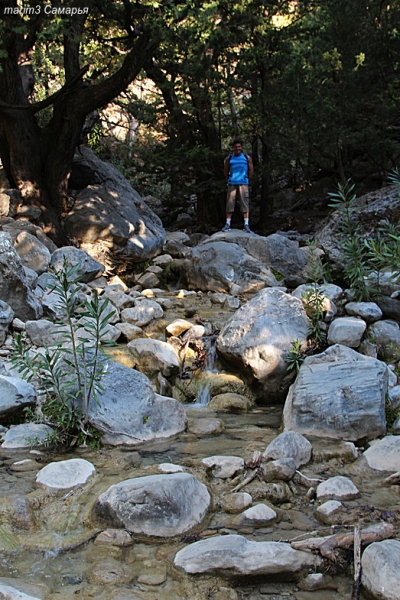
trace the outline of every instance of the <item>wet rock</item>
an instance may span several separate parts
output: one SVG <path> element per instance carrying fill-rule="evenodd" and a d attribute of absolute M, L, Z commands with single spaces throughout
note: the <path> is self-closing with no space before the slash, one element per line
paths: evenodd
<path fill-rule="evenodd" d="M 296 461 L 292 458 L 283 458 L 269 462 L 265 465 L 264 470 L 263 479 L 268 482 L 272 482 L 278 480 L 288 481 L 292 479 L 295 473 L 297 468 Z"/>
<path fill-rule="evenodd" d="M 222 507 L 224 511 L 228 513 L 235 514 L 239 513 L 248 508 L 252 503 L 252 499 L 251 495 L 245 492 L 239 492 L 235 493 L 226 494 L 223 498 L 222 503 Z"/>
<path fill-rule="evenodd" d="M 136 301 L 136 305 L 134 307 L 125 309 L 121 311 L 121 317 L 122 321 L 135 325 L 138 327 L 143 327 L 155 319 L 162 318 L 164 314 L 164 312 L 160 305 L 155 301 L 145 299 L 147 300 Z"/>
<path fill-rule="evenodd" d="M 273 459 L 292 458 L 295 462 L 297 468 L 302 465 L 306 464 L 311 460 L 312 450 L 312 444 L 302 435 L 295 431 L 285 431 L 277 436 L 267 447 L 263 455 L 264 459 Z"/>
<path fill-rule="evenodd" d="M 51 257 L 51 265 L 58 270 L 63 268 L 64 260 L 67 260 L 69 268 L 77 266 L 76 274 L 74 272 L 74 278 L 80 276 L 80 281 L 86 283 L 92 281 L 101 276 L 105 269 L 104 265 L 90 256 L 86 251 L 72 246 L 66 246 L 56 250 Z"/>
<path fill-rule="evenodd" d="M 181 550 L 176 554 L 174 562 L 175 566 L 182 569 L 188 574 L 204 573 L 234 577 L 240 575 L 267 575 L 278 574 L 284 581 L 289 573 L 298 573 L 308 567 L 314 567 L 321 563 L 320 559 L 307 552 L 292 549 L 289 544 L 274 542 L 255 542 L 238 535 L 229 535 L 216 537 L 194 543 Z"/>
<path fill-rule="evenodd" d="M 375 302 L 350 302 L 345 305 L 345 310 L 347 314 L 352 316 L 359 317 L 368 323 L 372 323 L 381 319 L 383 315 L 382 311 L 379 307 Z"/>
<path fill-rule="evenodd" d="M 6 600 L 45 600 L 50 597 L 50 590 L 45 584 L 38 584 L 26 583 L 19 579 L 4 577 L 0 577 L 0 597 Z"/>
<path fill-rule="evenodd" d="M 48 270 L 51 259 L 51 254 L 48 248 L 36 237 L 30 233 L 25 231 L 21 231 L 14 241 L 14 247 L 21 259 L 22 264 L 28 267 L 37 273 L 40 274 Z"/>
<path fill-rule="evenodd" d="M 106 372 L 102 380 L 103 391 L 98 394 L 97 403 L 93 399 L 89 404 L 89 421 L 102 435 L 102 442 L 113 445 L 134 445 L 154 439 L 171 437 L 184 430 L 186 426 L 186 415 L 184 406 L 176 400 L 155 394 L 150 382 L 144 374 L 116 362 L 108 361 Z"/>
<path fill-rule="evenodd" d="M 3 442 L 1 445 L 2 448 L 25 448 L 41 446 L 54 431 L 50 426 L 44 424 L 26 423 L 10 427 L 3 437 Z"/>
<path fill-rule="evenodd" d="M 166 568 L 161 566 L 158 564 L 154 564 L 151 569 L 152 570 L 142 572 L 138 578 L 138 583 L 141 584 L 151 586 L 158 586 L 165 582 L 167 578 L 167 573 Z"/>
<path fill-rule="evenodd" d="M 360 492 L 349 478 L 341 476 L 337 476 L 320 483 L 317 487 L 316 494 L 318 499 L 326 499 L 349 500 L 353 499 L 359 496 Z"/>
<path fill-rule="evenodd" d="M 361 561 L 362 573 L 362 587 L 376 600 L 398 600 L 400 587 L 400 575 L 398 567 L 400 563 L 400 542 L 397 540 L 384 540 L 384 541 L 372 543 L 363 552 Z"/>
<path fill-rule="evenodd" d="M 226 479 L 230 478 L 243 471 L 244 471 L 244 462 L 243 458 L 234 456 L 213 456 L 202 459 L 202 463 L 206 468 L 210 470 L 215 478 Z"/>
<path fill-rule="evenodd" d="M 369 448 L 363 454 L 371 468 L 381 471 L 391 471 L 396 472 L 400 470 L 400 437 L 391 435 L 385 437 L 382 439 L 372 442 Z"/>
<path fill-rule="evenodd" d="M 228 392 L 224 394 L 219 394 L 213 397 L 208 405 L 210 410 L 222 411 L 226 411 L 236 413 L 249 411 L 252 407 L 253 403 L 250 399 L 242 395 Z"/>
<path fill-rule="evenodd" d="M 16 316 L 24 321 L 28 319 L 36 319 L 41 317 L 44 312 L 40 303 L 33 293 L 28 281 L 23 265 L 19 256 L 13 247 L 11 237 L 6 233 L 0 231 L 0 298 L 5 302 L 11 306 Z"/>
<path fill-rule="evenodd" d="M 10 466 L 10 471 L 19 472 L 28 472 L 34 470 L 38 468 L 38 464 L 35 460 L 29 459 L 23 459 L 25 460 L 18 461 L 14 463 Z"/>
<path fill-rule="evenodd" d="M 341 345 L 335 345 L 320 354 L 306 358 L 301 367 L 295 382 L 290 389 L 285 404 L 283 418 L 285 430 L 294 430 L 302 433 L 325 438 L 344 439 L 354 441 L 364 438 L 371 438 L 384 434 L 386 430 L 385 411 L 385 399 L 388 382 L 387 368 L 383 362 L 364 356 L 353 350 Z"/>
<path fill-rule="evenodd" d="M 99 534 L 96 538 L 94 542 L 95 545 L 108 545 L 120 547 L 130 546 L 133 542 L 132 536 L 126 531 L 122 529 L 106 529 Z"/>
<path fill-rule="evenodd" d="M 89 583 L 99 584 L 102 585 L 129 584 L 133 578 L 130 567 L 122 562 L 110 558 L 106 560 L 97 562 L 86 571 L 85 575 Z"/>
<path fill-rule="evenodd" d="M 356 348 L 360 345 L 361 339 L 366 329 L 366 322 L 361 319 L 353 317 L 341 317 L 334 320 L 329 327 L 328 338 L 328 343 L 332 345 L 335 344 L 340 344 L 347 347 Z"/>
<path fill-rule="evenodd" d="M 73 488 L 77 486 L 86 484 L 95 473 L 95 467 L 87 460 L 79 459 L 71 459 L 63 461 L 49 463 L 38 472 L 36 478 L 36 483 L 51 490 L 65 490 Z"/>
<path fill-rule="evenodd" d="M 34 512 L 27 498 L 20 495 L 16 495 L 8 497 L 9 507 L 9 517 L 11 525 L 17 530 L 28 531 L 34 531 L 37 527 L 37 523 Z"/>
<path fill-rule="evenodd" d="M 238 517 L 237 522 L 240 525 L 246 525 L 258 527 L 266 525 L 269 523 L 274 522 L 277 518 L 277 513 L 270 507 L 264 504 L 258 504 L 251 507 L 246 510 Z"/>
<path fill-rule="evenodd" d="M 205 437 L 211 435 L 215 435 L 221 433 L 225 428 L 224 422 L 219 419 L 211 418 L 201 418 L 199 419 L 189 420 L 188 425 L 188 431 L 194 434 L 199 437 Z"/>
<path fill-rule="evenodd" d="M 308 320 L 301 301 L 276 289 L 263 289 L 247 303 L 240 308 L 226 323 L 218 337 L 216 345 L 218 353 L 227 361 L 236 365 L 242 370 L 250 375 L 263 386 L 266 393 L 275 393 L 284 389 L 289 383 L 292 376 L 287 380 L 287 365 L 284 358 L 290 350 L 293 340 L 299 340 L 305 343 L 308 329 Z"/>
<path fill-rule="evenodd" d="M 123 526 L 130 532 L 141 535 L 159 537 L 173 537 L 189 531 L 201 523 L 209 508 L 211 500 L 207 488 L 194 477 L 186 472 L 168 475 L 154 475 L 127 480 L 112 486 L 98 498 L 96 509 L 97 514 L 104 520 L 114 526 Z"/>
<path fill-rule="evenodd" d="M 180 361 L 177 353 L 174 347 L 169 343 L 154 339 L 146 338 L 140 338 L 130 341 L 127 346 L 132 356 L 138 370 L 149 376 L 153 376 L 160 372 L 166 377 L 170 377 L 175 375 L 179 372 L 180 366 Z"/>

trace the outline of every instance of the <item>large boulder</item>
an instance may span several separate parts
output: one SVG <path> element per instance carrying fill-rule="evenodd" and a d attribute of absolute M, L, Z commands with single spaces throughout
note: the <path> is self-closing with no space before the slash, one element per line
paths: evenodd
<path fill-rule="evenodd" d="M 123 527 L 130 532 L 140 535 L 155 537 L 175 537 L 193 529 L 201 523 L 207 513 L 211 502 L 211 498 L 206 486 L 198 481 L 193 475 L 186 473 L 175 473 L 141 477 L 127 480 L 112 486 L 97 499 L 96 512 L 101 519 L 111 526 Z"/>
<path fill-rule="evenodd" d="M 161 221 L 117 169 L 111 165 L 100 160 L 90 149 L 80 146 L 74 157 L 70 185 L 80 190 L 72 209 L 65 219 L 66 231 L 73 243 L 84 249 L 91 255 L 110 267 L 126 261 L 139 262 L 148 260 L 160 252 L 165 240 L 165 233 Z"/>
<path fill-rule="evenodd" d="M 387 368 L 384 363 L 376 359 L 362 355 L 349 348 L 336 344 L 320 354 L 306 358 L 301 367 L 295 382 L 289 390 L 284 409 L 284 429 L 325 438 L 344 439 L 354 441 L 365 438 L 371 439 L 386 433 L 385 408 L 385 400 L 388 384 Z"/>
<path fill-rule="evenodd" d="M 178 552 L 175 557 L 174 564 L 189 574 L 205 573 L 227 577 L 244 576 L 256 576 L 277 575 L 286 580 L 289 573 L 298 573 L 308 567 L 315 568 L 322 560 L 309 552 L 292 549 L 289 544 L 277 542 L 261 542 L 251 541 L 240 535 L 227 535 L 225 536 L 218 536 L 190 544 Z"/>
<path fill-rule="evenodd" d="M 193 248 L 191 256 L 184 261 L 183 268 L 189 288 L 206 291 L 237 293 L 256 292 L 265 287 L 279 285 L 270 269 L 257 259 L 249 255 L 243 247 L 237 244 L 220 241 L 215 241 L 211 238 Z"/>
<path fill-rule="evenodd" d="M 9 304 L 17 317 L 24 321 L 28 319 L 36 319 L 41 317 L 44 312 L 40 303 L 33 293 L 20 258 L 13 246 L 11 237 L 6 233 L 0 231 L 0 299 Z"/>
<path fill-rule="evenodd" d="M 34 388 L 30 383 L 19 378 L 5 375 L 0 375 L 0 414 L 4 414 L 8 412 L 12 412 L 18 408 L 29 406 L 35 404 L 37 396 L 36 390 Z"/>
<path fill-rule="evenodd" d="M 297 340 L 306 343 L 309 322 L 301 301 L 275 288 L 270 289 L 266 288 L 262 290 L 247 303 L 240 308 L 226 323 L 218 337 L 216 346 L 219 354 L 226 360 L 236 365 L 262 385 L 266 393 L 275 393 L 286 388 L 290 381 L 287 377 L 287 365 L 284 358 L 290 350 L 293 341 Z"/>
<path fill-rule="evenodd" d="M 400 540 L 387 540 L 373 543 L 364 550 L 361 561 L 362 573 L 361 583 L 364 589 L 374 600 L 399 600 L 400 596 L 400 573 L 399 569 L 400 557 Z"/>
<path fill-rule="evenodd" d="M 175 399 L 157 395 L 153 390 L 149 380 L 144 374 L 113 361 L 107 361 L 106 372 L 102 380 L 103 391 L 98 394 L 97 402 L 91 400 L 89 407 L 89 421 L 102 435 L 103 443 L 114 445 L 124 444 L 129 445 L 135 445 L 145 441 L 169 437 L 183 431 L 186 426 L 186 414 L 183 405 Z"/>
<path fill-rule="evenodd" d="M 48 248 L 36 237 L 30 233 L 25 231 L 21 231 L 14 241 L 14 247 L 21 259 L 22 264 L 39 274 L 40 274 L 48 270 L 51 258 L 51 254 Z"/>

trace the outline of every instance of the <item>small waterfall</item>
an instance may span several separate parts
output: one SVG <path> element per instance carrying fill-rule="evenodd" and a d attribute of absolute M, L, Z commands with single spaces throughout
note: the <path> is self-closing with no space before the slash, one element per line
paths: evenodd
<path fill-rule="evenodd" d="M 198 388 L 197 397 L 197 401 L 191 405 L 191 408 L 204 408 L 209 404 L 211 396 L 211 381 L 207 377 L 207 373 L 213 373 L 217 372 L 215 365 L 217 357 L 215 343 L 217 338 L 212 337 L 210 342 L 210 346 L 208 350 L 205 366 L 204 370 L 201 376 L 201 380 Z"/>

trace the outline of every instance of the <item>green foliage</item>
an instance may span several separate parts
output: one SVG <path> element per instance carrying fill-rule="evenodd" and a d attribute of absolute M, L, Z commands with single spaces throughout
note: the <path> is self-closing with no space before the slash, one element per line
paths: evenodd
<path fill-rule="evenodd" d="M 364 300 L 368 300 L 376 293 L 376 289 L 372 288 L 372 284 L 368 282 L 368 277 L 372 269 L 366 244 L 364 243 L 364 239 L 359 232 L 359 225 L 354 217 L 356 212 L 361 208 L 355 205 L 356 197 L 355 190 L 355 184 L 348 180 L 344 185 L 339 182 L 337 192 L 332 192 L 328 194 L 331 200 L 330 206 L 341 213 L 342 221 L 341 231 L 342 231 L 341 249 L 345 258 L 344 273 L 345 280 L 354 292 L 356 300 L 360 301 Z"/>
<path fill-rule="evenodd" d="M 318 347 L 322 346 L 324 343 L 327 335 L 321 330 L 320 323 L 323 319 L 324 307 L 323 309 L 324 301 L 324 295 L 319 290 L 316 282 L 313 286 L 306 290 L 302 296 L 302 300 L 305 311 L 310 320 L 310 323 L 308 331 L 308 339 L 315 341 Z"/>
<path fill-rule="evenodd" d="M 10 360 L 21 376 L 35 386 L 42 400 L 35 418 L 56 428 L 56 437 L 59 444 L 70 445 L 94 436 L 88 425 L 89 402 L 97 400 L 98 395 L 103 389 L 101 383 L 105 367 L 105 357 L 101 348 L 101 337 L 108 324 L 112 314 L 108 309 L 108 300 L 101 302 L 95 293 L 91 300 L 79 301 L 78 297 L 80 276 L 76 275 L 79 265 L 71 267 L 65 259 L 62 269 L 51 268 L 52 277 L 46 284 L 58 297 L 58 307 L 64 316 L 57 324 L 60 341 L 49 346 L 42 352 L 36 351 L 32 348 L 23 334 L 15 334 Z M 77 310 L 84 321 L 83 326 L 78 328 L 74 317 Z"/>
<path fill-rule="evenodd" d="M 385 404 L 385 412 L 387 428 L 389 433 L 391 432 L 393 425 L 396 420 L 400 415 L 400 408 L 395 409 L 387 396 Z"/>
<path fill-rule="evenodd" d="M 297 373 L 298 372 L 307 355 L 305 349 L 303 348 L 301 340 L 297 339 L 291 343 L 291 349 L 288 354 L 284 355 L 284 359 L 287 364 L 287 370 L 291 370 L 295 369 Z"/>

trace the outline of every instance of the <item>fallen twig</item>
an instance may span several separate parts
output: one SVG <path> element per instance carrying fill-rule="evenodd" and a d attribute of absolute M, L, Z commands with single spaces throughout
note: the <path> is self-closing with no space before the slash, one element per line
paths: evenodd
<path fill-rule="evenodd" d="M 259 475 L 261 474 L 261 469 L 257 469 L 252 473 L 241 483 L 231 490 L 231 493 L 235 493 L 239 491 L 248 484 L 252 481 Z"/>
<path fill-rule="evenodd" d="M 361 575 L 361 545 L 360 524 L 358 523 L 354 528 L 354 579 L 352 595 L 351 600 L 359 600 L 360 595 Z"/>

